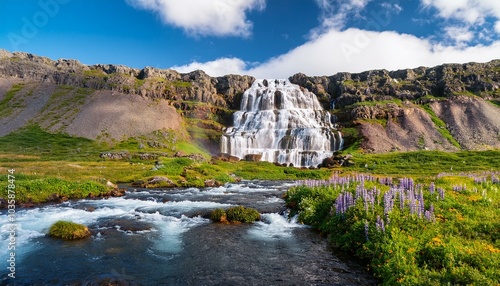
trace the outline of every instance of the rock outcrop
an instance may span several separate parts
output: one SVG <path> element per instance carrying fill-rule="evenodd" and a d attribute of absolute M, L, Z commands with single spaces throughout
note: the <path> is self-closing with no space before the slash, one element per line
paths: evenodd
<path fill-rule="evenodd" d="M 331 76 L 309 77 L 303 74 L 296 74 L 290 77 L 290 81 L 316 93 L 325 108 L 335 109 L 339 125 L 357 128 L 362 139 L 362 147 L 365 151 L 374 152 L 407 151 L 424 149 L 453 151 L 460 149 L 481 150 L 500 147 L 500 110 L 498 106 L 500 95 L 500 59 L 485 63 L 447 64 L 429 68 L 423 67 L 393 71 L 381 70 L 373 70 L 360 73 L 338 73 Z"/>
<path fill-rule="evenodd" d="M 255 79 L 249 76 L 231 75 L 220 77 L 211 77 L 199 70 L 184 74 L 168 69 L 161 69 L 146 67 L 141 70 L 119 65 L 85 65 L 75 60 L 60 59 L 56 61 L 43 57 L 21 52 L 11 53 L 0 49 L 0 77 L 11 77 L 30 81 L 104 90 L 111 90 L 127 94 L 137 94 L 151 98 L 160 98 L 172 101 L 194 101 L 206 103 L 219 107 L 236 109 L 238 104 L 238 96 L 252 84 Z"/>
<path fill-rule="evenodd" d="M 15 97 L 0 108 L 0 137 L 33 122 L 50 131 L 61 131 L 74 135 L 94 139 L 120 140 L 129 136 L 137 136 L 150 133 L 155 130 L 174 130 L 181 135 L 187 133 L 201 145 L 215 155 L 220 151 L 219 144 L 223 127 L 232 125 L 232 113 L 240 108 L 242 94 L 256 81 L 252 76 L 232 75 L 212 77 L 200 70 L 187 73 L 179 73 L 173 70 L 148 67 L 137 69 L 119 65 L 85 65 L 75 60 L 55 60 L 26 53 L 0 50 L 0 101 L 9 92 L 16 88 Z M 434 67 L 421 67 L 394 71 L 372 70 L 360 73 L 343 72 L 328 76 L 308 76 L 300 73 L 289 77 L 290 81 L 316 94 L 321 106 L 332 113 L 332 119 L 342 130 L 346 130 L 345 143 L 361 141 L 361 147 L 367 152 L 380 152 L 420 150 L 439 150 L 452 151 L 461 149 L 482 150 L 500 147 L 500 59 L 485 63 L 445 64 Z M 257 156 L 246 159 L 257 160 Z"/>
<path fill-rule="evenodd" d="M 360 73 L 338 73 L 331 76 L 309 77 L 303 74 L 296 74 L 290 77 L 291 82 L 304 87 L 313 92 L 319 97 L 324 97 L 323 102 L 332 102 L 339 107 L 346 107 L 358 102 L 389 100 L 397 99 L 402 100 L 419 100 L 426 102 L 426 96 L 443 97 L 450 97 L 456 95 L 477 95 L 486 99 L 500 96 L 500 60 L 495 60 L 485 63 L 447 64 L 429 68 L 423 67 L 395 71 L 379 70 L 372 70 Z"/>

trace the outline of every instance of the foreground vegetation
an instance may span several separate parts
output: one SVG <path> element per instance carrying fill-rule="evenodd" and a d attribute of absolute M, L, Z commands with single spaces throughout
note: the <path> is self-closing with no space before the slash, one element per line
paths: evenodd
<path fill-rule="evenodd" d="M 210 158 L 208 153 L 189 140 L 167 133 L 153 134 L 154 144 L 149 144 L 150 137 L 130 138 L 111 144 L 73 137 L 61 133 L 51 134 L 34 125 L 0 138 L 0 174 L 9 174 L 8 170 L 15 170 L 15 182 L 9 181 L 7 176 L 0 176 L 0 197 L 6 198 L 10 183 L 15 183 L 16 203 L 37 203 L 108 195 L 112 187 L 106 183 L 131 183 L 157 177 L 166 178 L 169 185 L 181 187 L 205 187 L 208 181 L 222 184 L 242 179 L 285 180 L 299 180 L 303 184 L 288 191 L 286 201 L 302 222 L 311 225 L 329 237 L 333 245 L 364 260 L 374 275 L 387 285 L 431 285 L 454 284 L 497 285 L 500 280 L 500 198 L 499 189 L 500 151 L 465 151 L 450 153 L 436 151 L 396 152 L 384 154 L 365 154 L 353 152 L 353 166 L 330 169 L 301 169 L 277 166 L 266 162 L 231 162 Z M 211 214 L 214 221 L 239 221 L 248 222 L 258 219 L 258 213 L 238 207 L 226 210 L 216 210 Z M 113 161 L 100 155 L 104 153 L 127 153 L 125 157 Z M 73 225 L 63 222 L 58 225 L 63 230 L 72 229 Z"/>
<path fill-rule="evenodd" d="M 60 133 L 48 133 L 38 126 L 32 125 L 0 138 L 0 174 L 7 174 L 7 170 L 16 169 L 16 199 L 18 203 L 51 201 L 55 197 L 64 197 L 69 199 L 103 195 L 110 191 L 105 185 L 109 181 L 116 183 L 130 183 L 159 176 L 166 177 L 179 187 L 204 187 L 207 180 L 214 180 L 221 184 L 242 179 L 285 180 L 318 179 L 328 179 L 333 171 L 349 173 L 356 172 L 401 176 L 406 175 L 425 181 L 429 177 L 443 172 L 458 173 L 463 172 L 500 170 L 500 151 L 466 151 L 450 153 L 436 151 L 398 152 L 383 154 L 369 154 L 353 153 L 354 166 L 333 169 L 299 169 L 291 167 L 282 167 L 266 162 L 229 162 L 210 158 L 208 153 L 188 140 L 166 132 L 155 134 L 148 138 L 130 138 L 111 144 L 75 137 Z M 125 152 L 131 156 L 118 160 L 104 159 L 99 155 L 104 152 Z M 0 176 L 0 197 L 7 198 L 7 176 Z M 141 159 L 141 154 L 152 154 L 153 158 Z M 149 140 L 153 140 L 159 147 L 148 144 Z"/>
<path fill-rule="evenodd" d="M 286 197 L 287 203 L 299 217 L 301 222 L 311 225 L 326 235 L 334 246 L 365 260 L 369 270 L 385 285 L 497 285 L 500 280 L 500 207 L 500 182 L 498 173 L 482 173 L 474 176 L 451 176 L 443 174 L 436 177 L 429 183 L 405 177 L 398 180 L 388 177 L 376 177 L 369 175 L 340 176 L 336 175 L 329 180 L 323 181 L 311 180 L 303 181 L 302 185 L 289 190 Z"/>
<path fill-rule="evenodd" d="M 250 208 L 246 208 L 242 206 L 235 206 L 237 207 L 232 207 L 226 210 L 219 208 L 212 211 L 210 217 L 213 222 L 227 223 L 228 222 L 236 223 L 240 222 L 245 223 L 251 223 L 255 221 L 260 220 L 260 214 L 257 210 Z"/>

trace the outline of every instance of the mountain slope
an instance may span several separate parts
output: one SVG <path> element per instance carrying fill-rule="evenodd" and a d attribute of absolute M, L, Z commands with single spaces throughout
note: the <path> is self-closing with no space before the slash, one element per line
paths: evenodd
<path fill-rule="evenodd" d="M 172 70 L 164 70 L 148 67 L 140 70 L 117 65 L 98 65 L 88 66 L 73 60 L 54 60 L 25 53 L 11 53 L 0 49 L 0 137 L 29 124 L 37 124 L 53 133 L 57 131 L 88 138 L 116 142 L 132 137 L 148 135 L 157 130 L 169 130 L 189 137 L 214 155 L 219 153 L 219 142 L 223 127 L 232 125 L 232 113 L 239 108 L 242 93 L 249 88 L 255 79 L 249 76 L 231 75 L 213 78 L 200 71 L 182 74 Z M 346 139 L 346 148 L 360 146 L 363 151 L 374 153 L 396 151 L 429 150 L 455 151 L 461 149 L 480 150 L 500 148 L 500 59 L 488 63 L 448 64 L 430 68 L 423 67 L 396 71 L 374 70 L 361 73 L 339 73 L 331 76 L 309 77 L 301 73 L 290 77 L 290 81 L 314 92 L 325 109 L 335 108 L 329 111 L 337 118 L 337 122 Z"/>

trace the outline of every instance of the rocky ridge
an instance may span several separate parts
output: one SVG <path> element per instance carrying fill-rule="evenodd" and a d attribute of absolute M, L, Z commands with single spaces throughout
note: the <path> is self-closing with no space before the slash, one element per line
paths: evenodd
<path fill-rule="evenodd" d="M 300 73 L 289 77 L 290 81 L 315 93 L 325 109 L 330 109 L 337 119 L 338 124 L 346 136 L 347 143 L 362 139 L 361 147 L 368 152 L 408 151 L 425 149 L 453 151 L 461 148 L 482 150 L 500 147 L 500 59 L 485 63 L 447 64 L 429 68 L 423 67 L 395 71 L 373 70 L 360 73 L 340 73 L 330 76 L 319 76 L 311 77 Z M 0 50 L 0 99 L 15 83 L 24 83 L 26 88 L 20 93 L 27 94 L 35 90 L 34 99 L 40 101 L 38 111 L 44 109 L 50 95 L 59 92 L 60 87 L 69 86 L 94 91 L 81 109 L 58 126 L 66 126 L 69 131 L 78 124 L 86 125 L 85 115 L 98 110 L 103 102 L 117 102 L 119 98 L 135 101 L 139 98 L 145 99 L 143 105 L 150 107 L 159 101 L 161 105 L 154 114 L 171 107 L 176 108 L 181 118 L 170 112 L 170 117 L 179 127 L 182 120 L 189 120 L 188 126 L 195 127 L 190 134 L 196 138 L 196 127 L 201 134 L 203 144 L 207 143 L 215 154 L 222 126 L 231 124 L 231 113 L 239 108 L 242 93 L 256 80 L 252 76 L 230 75 L 212 78 L 201 70 L 185 73 L 148 67 L 137 69 L 119 65 L 85 65 L 75 60 L 54 60 L 30 54 Z M 122 108 L 121 114 L 135 112 L 127 105 Z M 10 129 L 19 128 L 24 122 L 0 131 L 3 135 Z M 82 136 L 85 130 L 79 133 L 80 127 L 72 133 Z M 67 101 L 78 92 L 71 92 L 66 97 Z M 116 132 L 116 139 L 128 134 Z M 136 122 L 126 117 L 121 122 Z M 106 120 L 111 122 L 115 115 Z"/>
<path fill-rule="evenodd" d="M 182 74 L 170 69 L 159 69 L 151 67 L 146 67 L 141 70 L 120 65 L 85 65 L 76 60 L 61 59 L 55 60 L 22 52 L 11 53 L 0 49 L 0 77 L 11 77 L 43 83 L 74 86 L 99 90 L 110 90 L 126 94 L 136 94 L 151 98 L 161 98 L 175 102 L 180 101 L 195 101 L 213 104 L 214 106 L 235 109 L 239 108 L 238 95 L 251 86 L 255 79 L 251 76 L 229 75 L 221 77 L 211 77 L 200 70 Z M 184 107 L 179 105 L 175 107 Z"/>

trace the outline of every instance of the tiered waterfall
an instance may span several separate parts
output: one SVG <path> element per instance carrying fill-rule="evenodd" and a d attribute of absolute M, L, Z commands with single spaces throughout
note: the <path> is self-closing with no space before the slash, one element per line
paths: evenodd
<path fill-rule="evenodd" d="M 241 109 L 234 114 L 234 126 L 226 129 L 221 140 L 221 153 L 242 159 L 249 155 L 261 160 L 299 167 L 314 167 L 322 163 L 324 158 L 332 156 L 333 152 L 341 149 L 343 140 L 341 134 L 334 126 L 329 112 L 323 110 L 319 102 L 314 94 L 286 80 L 256 80 L 253 84 L 242 96 Z"/>

